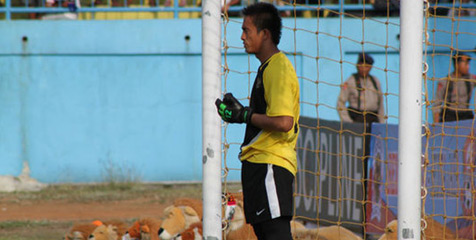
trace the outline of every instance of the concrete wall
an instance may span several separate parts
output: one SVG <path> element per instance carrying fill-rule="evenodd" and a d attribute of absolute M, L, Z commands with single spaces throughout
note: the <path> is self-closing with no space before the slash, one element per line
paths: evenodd
<path fill-rule="evenodd" d="M 24 161 L 29 164 L 32 177 L 47 183 L 82 182 L 94 182 L 123 179 L 150 181 L 201 181 L 201 23 L 199 19 L 161 20 L 103 21 L 1 21 L 0 27 L 0 175 L 20 175 Z M 380 79 L 384 91 L 389 93 L 384 104 L 392 124 L 398 121 L 398 37 L 399 30 L 398 19 L 391 19 L 391 24 L 371 20 L 349 19 L 342 22 L 338 19 L 300 19 L 295 21 L 286 18 L 280 48 L 286 52 L 298 52 L 296 56 L 288 55 L 295 64 L 301 85 L 302 115 L 333 120 L 338 119 L 335 107 L 340 84 L 354 71 L 358 52 L 364 50 L 374 55 L 376 61 L 372 73 Z M 227 64 L 232 70 L 226 77 L 225 90 L 245 98 L 249 90 L 248 83 L 253 81 L 259 61 L 243 52 L 241 41 L 241 19 L 236 19 L 227 25 L 226 41 L 232 47 L 227 50 Z M 243 136 L 243 126 L 231 126 L 227 129 L 229 142 L 240 143 Z M 237 159 L 238 143 L 229 152 L 227 164 L 232 168 L 241 168 Z M 474 36 L 468 35 L 458 48 L 474 48 Z M 433 66 L 431 74 L 442 76 L 448 73 L 448 68 L 442 69 Z M 239 180 L 239 174 L 237 170 L 230 175 L 230 180 Z M 438 29 L 450 26 L 452 22 L 438 23 Z M 461 28 L 474 29 L 474 24 L 469 23 Z M 449 41 L 445 36 L 435 38 L 439 41 Z M 438 57 L 442 64 L 450 58 Z M 293 31 L 293 27 L 312 31 Z M 440 51 L 449 51 L 444 46 Z"/>

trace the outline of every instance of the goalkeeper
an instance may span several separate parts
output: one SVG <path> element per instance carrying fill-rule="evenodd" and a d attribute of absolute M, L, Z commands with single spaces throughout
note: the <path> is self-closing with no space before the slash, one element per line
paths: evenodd
<path fill-rule="evenodd" d="M 244 206 L 246 221 L 252 225 L 259 240 L 269 239 L 278 240 L 291 240 L 290 221 L 293 215 L 293 185 L 294 177 L 297 171 L 296 142 L 298 135 L 299 105 L 299 84 L 294 68 L 284 53 L 280 52 L 277 46 L 280 40 L 281 32 L 281 18 L 276 8 L 271 4 L 261 2 L 248 6 L 243 11 L 244 18 L 241 37 L 247 54 L 254 54 L 261 62 L 251 93 L 250 106 L 245 108 L 231 93 L 225 94 L 223 100 L 217 99 L 216 104 L 218 112 L 223 120 L 230 123 L 246 123 L 246 130 L 239 157 L 242 162 L 242 169 L 241 176 L 244 200 Z"/>

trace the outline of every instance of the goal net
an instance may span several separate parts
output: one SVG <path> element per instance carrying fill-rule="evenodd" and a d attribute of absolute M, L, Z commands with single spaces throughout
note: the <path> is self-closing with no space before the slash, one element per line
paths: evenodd
<path fill-rule="evenodd" d="M 343 1 L 296 0 L 292 1 L 274 1 L 283 16 L 283 30 L 279 49 L 286 54 L 294 65 L 300 84 L 300 104 L 301 108 L 300 129 L 297 147 L 298 171 L 295 181 L 295 219 L 303 223 L 310 229 L 336 225 L 348 229 L 363 238 L 379 237 L 398 215 L 398 157 L 400 82 L 400 24 L 398 0 Z M 474 58 L 476 38 L 476 4 L 462 0 L 444 1 L 424 1 L 423 55 L 422 90 L 422 158 L 422 234 L 428 238 L 441 239 L 455 237 L 471 239 L 476 235 L 474 163 L 476 148 L 473 120 L 439 121 L 439 111 L 448 113 L 474 110 L 473 90 L 476 80 L 472 75 L 452 76 L 455 71 L 454 59 L 462 60 L 461 55 L 469 65 L 469 72 L 475 71 L 474 61 L 466 61 Z M 228 11 L 223 13 L 222 24 L 222 93 L 232 92 L 244 105 L 248 104 L 252 87 L 260 62 L 252 55 L 246 54 L 240 39 L 242 19 L 238 11 L 249 3 L 244 1 L 239 5 L 230 7 Z M 376 84 L 354 87 L 364 105 L 375 105 L 384 109 L 381 113 L 377 109 L 351 110 L 376 116 L 381 122 L 370 124 L 344 121 L 338 111 L 349 111 L 349 99 L 344 108 L 337 107 L 339 96 L 344 89 L 353 87 L 347 83 L 357 72 L 359 54 L 371 55 L 373 63 L 370 73 Z M 244 125 L 222 124 L 222 180 L 224 193 L 239 193 L 240 170 L 241 166 L 238 155 L 244 134 Z M 382 100 L 367 98 L 367 91 L 380 96 Z M 464 100 L 463 95 L 468 96 L 469 101 L 457 102 Z"/>
<path fill-rule="evenodd" d="M 474 103 L 475 63 L 471 60 L 475 58 L 476 36 L 476 6 L 473 1 L 458 0 L 456 1 L 436 1 L 427 8 L 425 29 L 426 41 L 425 58 L 426 74 L 424 74 L 424 97 L 427 104 L 424 110 L 425 118 L 424 156 L 422 160 L 423 166 L 423 195 L 422 199 L 423 213 L 427 220 L 426 224 L 428 229 L 434 231 L 433 220 L 436 226 L 440 228 L 439 237 L 444 238 L 474 239 L 476 235 L 475 206 L 474 202 L 476 194 L 474 174 L 476 157 L 475 152 L 475 140 L 473 115 L 475 107 Z"/>

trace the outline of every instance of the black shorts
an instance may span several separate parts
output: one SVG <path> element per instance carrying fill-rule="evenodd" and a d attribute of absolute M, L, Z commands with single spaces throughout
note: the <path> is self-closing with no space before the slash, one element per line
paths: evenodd
<path fill-rule="evenodd" d="M 276 218 L 271 220 L 258 223 L 252 225 L 255 234 L 259 240 L 265 240 L 269 239 L 276 240 L 292 240 L 293 238 L 291 232 L 291 226 L 290 222 L 293 217 L 282 217 Z"/>
<path fill-rule="evenodd" d="M 261 164 L 251 163 L 247 161 L 242 161 L 242 181 L 245 215 L 247 223 L 253 224 L 285 216 L 293 217 L 293 187 L 294 175 L 284 168 L 270 164 Z"/>

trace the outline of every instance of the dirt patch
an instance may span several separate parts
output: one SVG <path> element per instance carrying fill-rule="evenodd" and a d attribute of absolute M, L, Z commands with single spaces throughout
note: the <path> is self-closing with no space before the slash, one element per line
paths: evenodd
<path fill-rule="evenodd" d="M 171 202 L 166 202 L 160 203 L 157 199 L 149 198 L 142 198 L 133 200 L 118 200 L 106 202 L 73 202 L 61 200 L 37 201 L 4 202 L 0 203 L 0 221 L 13 221 L 36 220 L 65 221 L 82 221 L 96 219 L 104 220 L 115 219 L 129 219 L 147 216 L 160 218 L 165 207 L 171 204 Z"/>

